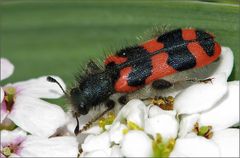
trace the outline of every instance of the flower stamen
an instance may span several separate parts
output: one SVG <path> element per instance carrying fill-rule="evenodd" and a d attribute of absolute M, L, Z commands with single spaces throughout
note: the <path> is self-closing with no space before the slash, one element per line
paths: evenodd
<path fill-rule="evenodd" d="M 156 97 L 151 99 L 151 104 L 153 104 L 160 107 L 161 109 L 166 110 L 173 110 L 174 99 L 175 98 L 171 96 L 165 97 L 159 96 L 161 97 Z"/>
<path fill-rule="evenodd" d="M 212 126 L 201 126 L 200 128 L 198 121 L 197 124 L 196 122 L 192 131 L 198 135 L 198 136 L 202 136 L 208 139 L 211 139 L 213 135 L 213 132 L 210 130 L 212 130 Z"/>
<path fill-rule="evenodd" d="M 99 127 L 103 129 L 104 132 L 106 129 L 105 125 L 106 126 L 107 125 L 111 125 L 113 122 L 116 116 L 115 115 L 113 112 L 109 112 L 107 115 L 107 117 L 103 117 L 99 119 L 98 123 Z"/>
<path fill-rule="evenodd" d="M 6 103 L 6 105 L 7 111 L 11 111 L 12 108 L 15 101 L 15 99 L 16 89 L 13 87 L 6 87 L 8 88 L 4 88 L 5 96 L 4 95 L 4 100 Z"/>
<path fill-rule="evenodd" d="M 173 149 L 175 145 L 175 141 L 176 143 L 175 139 L 170 139 L 166 142 L 163 142 L 162 136 L 158 133 L 152 143 L 153 153 L 153 157 L 169 157 L 169 156 Z"/>

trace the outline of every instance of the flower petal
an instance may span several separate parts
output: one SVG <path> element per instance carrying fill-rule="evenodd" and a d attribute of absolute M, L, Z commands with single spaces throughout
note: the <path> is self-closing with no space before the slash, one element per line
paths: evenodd
<path fill-rule="evenodd" d="M 118 145 L 114 145 L 112 148 L 111 153 L 111 157 L 123 157 L 123 155 L 122 155 L 120 147 Z"/>
<path fill-rule="evenodd" d="M 27 135 L 27 133 L 21 129 L 19 128 L 16 129 L 12 131 L 2 130 L 1 133 L 1 146 L 4 146 L 12 144 L 16 144 L 20 143 L 26 139 Z"/>
<path fill-rule="evenodd" d="M 110 155 L 111 150 L 109 147 L 108 149 L 102 150 L 95 150 L 84 154 L 82 157 L 109 157 Z"/>
<path fill-rule="evenodd" d="M 1 71 L 0 80 L 3 80 L 7 78 L 12 75 L 13 71 L 14 71 L 14 67 L 12 63 L 7 59 L 6 58 L 2 58 L 0 59 L 1 65 Z"/>
<path fill-rule="evenodd" d="M 218 106 L 217 106 L 210 110 L 201 114 L 199 119 L 199 123 L 201 126 L 204 125 L 211 125 L 213 128 L 213 130 L 219 130 L 224 129 L 230 127 L 235 124 L 239 122 L 239 81 L 233 81 L 228 83 L 228 93 L 218 102 Z"/>
<path fill-rule="evenodd" d="M 199 112 L 204 111 L 214 106 L 221 97 L 227 92 L 227 88 L 226 75 L 224 74 L 219 74 L 215 76 L 214 76 L 211 82 L 203 83 L 199 83 L 195 84 L 184 90 L 175 98 L 175 102 L 174 106 L 176 110 L 177 110 L 179 114 L 190 114 Z"/>
<path fill-rule="evenodd" d="M 111 142 L 113 142 L 117 144 L 119 144 L 123 137 L 124 136 L 123 131 L 124 129 L 128 129 L 127 128 L 125 125 L 121 124 L 119 123 L 121 122 L 117 122 L 113 125 L 112 125 L 109 131 L 110 138 Z"/>
<path fill-rule="evenodd" d="M 92 135 L 90 135 L 87 137 L 82 145 L 82 148 L 84 152 L 90 152 L 96 150 L 100 150 L 109 148 L 111 144 L 110 141 L 109 135 L 108 132 L 105 132 L 101 134 L 96 136 Z"/>
<path fill-rule="evenodd" d="M 29 97 L 25 96 L 18 96 L 16 99 L 15 103 L 12 110 L 8 116 L 14 123 L 23 129 L 32 134 L 35 135 L 48 137 L 52 135 L 56 130 L 58 128 L 63 125 L 66 121 L 66 117 L 64 112 L 59 106 L 52 104 L 46 102 L 42 100 Z"/>
<path fill-rule="evenodd" d="M 221 153 L 221 157 L 239 157 L 239 129 L 228 129 L 224 130 L 215 132 L 212 138 L 213 141 L 219 146 Z"/>
<path fill-rule="evenodd" d="M 125 157 L 148 157 L 152 156 L 153 153 L 152 148 L 152 142 L 150 138 L 143 132 L 141 131 L 134 130 L 128 132 L 123 139 L 121 146 L 121 151 Z"/>
<path fill-rule="evenodd" d="M 198 114 L 193 114 L 191 115 L 183 116 L 181 119 L 179 131 L 178 135 L 181 139 L 181 137 L 185 137 L 189 132 L 191 132 L 194 127 L 194 125 L 198 120 L 200 115 Z"/>
<path fill-rule="evenodd" d="M 150 105 L 146 108 L 148 108 L 147 112 L 148 110 L 148 117 L 151 117 L 149 118 L 156 116 L 157 115 L 166 114 L 174 116 L 176 116 L 176 111 L 174 110 L 163 110 L 159 107 L 154 105 Z"/>
<path fill-rule="evenodd" d="M 219 62 L 218 60 L 216 64 L 214 63 L 210 66 L 215 68 L 214 69 L 214 70 L 212 74 L 210 75 L 215 75 L 223 72 L 225 73 L 227 78 L 229 77 L 231 73 L 233 68 L 234 60 L 233 53 L 231 49 L 227 47 L 222 47 L 221 57 L 220 55 L 219 60 Z"/>
<path fill-rule="evenodd" d="M 117 122 L 120 121 L 124 118 L 125 118 L 129 121 L 133 122 L 138 125 L 138 126 L 143 127 L 144 123 L 144 118 L 146 118 L 147 117 L 146 106 L 141 100 L 135 99 L 133 99 L 127 103 L 121 110 L 118 114 L 118 115 L 113 123 L 114 125 L 116 121 Z"/>
<path fill-rule="evenodd" d="M 26 81 L 17 82 L 17 83 L 10 85 L 6 85 L 8 86 L 12 86 L 16 88 L 17 90 L 18 95 L 23 95 L 30 96 L 36 98 L 58 98 L 65 94 L 61 91 L 61 89 L 57 84 L 53 83 L 47 81 L 47 76 L 43 76 L 35 79 L 31 79 Z M 65 91 L 66 87 L 64 83 L 60 78 L 56 76 L 51 76 L 54 78 L 58 81 Z"/>
<path fill-rule="evenodd" d="M 1 104 L 4 98 L 4 92 L 2 88 L 0 87 L 1 94 L 0 95 L 1 95 L 0 98 L 0 99 Z"/>
<path fill-rule="evenodd" d="M 175 146 L 171 154 L 170 153 L 170 157 L 218 157 L 220 156 L 220 152 L 218 147 L 215 143 L 210 140 L 203 138 L 205 137 L 201 137 L 195 136 L 197 137 L 183 138 L 177 139 Z"/>
<path fill-rule="evenodd" d="M 155 139 L 158 132 L 160 134 L 163 138 L 163 140 L 167 140 L 166 141 L 171 138 L 176 138 L 178 130 L 178 125 L 177 121 L 174 116 L 173 116 L 166 114 L 162 114 L 151 118 L 146 119 L 145 121 L 145 125 L 144 129 L 146 133 L 151 134 Z"/>
<path fill-rule="evenodd" d="M 28 138 L 24 141 L 22 145 L 21 145 L 23 149 L 22 149 L 21 153 L 20 153 L 22 157 L 77 157 L 78 153 L 78 144 L 75 137 L 71 137 L 67 136 L 63 137 L 56 137 L 48 139 L 49 138 L 45 138 L 34 136 L 28 136 Z"/>

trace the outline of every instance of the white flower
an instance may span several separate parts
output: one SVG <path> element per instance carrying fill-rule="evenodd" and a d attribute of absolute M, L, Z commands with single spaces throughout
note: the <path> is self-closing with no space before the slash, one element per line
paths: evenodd
<path fill-rule="evenodd" d="M 24 130 L 34 135 L 48 137 L 52 135 L 56 130 L 58 128 L 64 124 L 66 120 L 64 111 L 58 106 L 54 104 L 49 103 L 40 99 L 41 98 L 57 98 L 62 97 L 63 93 L 57 85 L 47 82 L 46 76 L 44 76 L 39 78 L 26 81 L 19 82 L 12 84 L 8 84 L 2 87 L 1 88 L 1 126 L 7 128 L 12 124 L 11 121 L 15 124 L 20 127 Z M 4 60 L 1 59 L 1 69 L 5 70 L 0 74 L 5 78 L 11 74 L 13 70 L 13 66 Z M 55 76 L 53 77 L 58 80 L 65 89 L 65 85 L 59 77 Z"/>
<path fill-rule="evenodd" d="M 175 157 L 184 156 L 191 156 L 189 157 L 199 156 L 203 157 L 204 156 L 211 157 L 209 156 L 219 157 L 217 156 L 226 157 L 238 157 L 239 151 L 239 129 L 235 129 L 229 128 L 239 122 L 239 81 L 232 81 L 227 84 L 228 91 L 224 96 L 217 100 L 212 109 L 205 111 L 205 107 L 200 108 L 200 113 L 189 115 L 185 115 L 182 119 L 180 125 L 179 139 L 177 139 L 175 147 L 173 152 L 171 156 Z M 193 106 L 189 106 L 189 102 L 193 102 L 191 99 L 192 96 L 198 96 L 204 100 L 209 93 L 194 93 L 191 88 L 185 90 L 190 94 L 188 95 L 189 99 L 185 99 L 185 105 L 183 101 L 182 108 L 185 109 L 187 108 L 183 106 L 188 106 L 188 110 L 192 111 Z M 198 127 L 197 135 L 192 134 L 192 130 L 196 127 L 196 123 Z M 180 92 L 178 97 L 182 97 Z M 213 107 L 210 104 L 209 107 Z M 205 102 L 209 100 L 206 99 Z M 200 106 L 200 104 L 197 105 Z"/>
<path fill-rule="evenodd" d="M 100 133 L 91 134 L 87 137 L 82 145 L 81 145 L 83 152 L 81 156 L 86 157 L 95 156 L 99 156 L 96 154 L 100 154 L 100 156 L 143 156 L 148 157 L 153 155 L 152 143 L 157 133 L 162 131 L 165 129 L 164 133 L 165 143 L 171 138 L 175 138 L 177 136 L 178 124 L 174 118 L 172 114 L 160 113 L 149 119 L 150 112 L 147 112 L 147 108 L 145 104 L 141 101 L 137 99 L 133 99 L 126 104 L 121 110 L 111 126 L 106 132 Z M 159 126 L 165 128 L 160 130 L 155 126 Z M 157 118 L 162 116 L 161 121 Z M 168 129 L 171 125 L 175 126 L 169 129 Z M 148 127 L 146 123 L 151 124 Z M 116 144 L 112 147 L 111 144 Z"/>
<path fill-rule="evenodd" d="M 12 75 L 13 71 L 14 71 L 14 67 L 12 63 L 8 60 L 4 58 L 1 58 L 0 60 L 1 64 L 0 62 L 1 66 L 1 71 L 0 80 L 3 80 L 7 78 Z"/>
<path fill-rule="evenodd" d="M 77 157 L 78 151 L 78 144 L 75 137 L 66 136 L 62 137 L 46 138 L 35 136 L 29 135 L 24 131 L 18 128 L 13 131 L 2 130 L 1 133 L 1 157 Z"/>

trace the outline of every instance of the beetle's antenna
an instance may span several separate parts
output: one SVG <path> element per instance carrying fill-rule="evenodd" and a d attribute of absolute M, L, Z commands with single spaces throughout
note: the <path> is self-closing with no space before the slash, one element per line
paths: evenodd
<path fill-rule="evenodd" d="M 77 124 L 74 130 L 74 134 L 77 136 L 79 132 L 79 121 L 77 116 L 75 116 L 76 118 Z"/>
<path fill-rule="evenodd" d="M 58 84 L 58 85 L 66 96 L 68 96 L 68 95 L 61 85 L 57 80 L 50 76 L 48 76 L 47 79 L 47 81 Z"/>

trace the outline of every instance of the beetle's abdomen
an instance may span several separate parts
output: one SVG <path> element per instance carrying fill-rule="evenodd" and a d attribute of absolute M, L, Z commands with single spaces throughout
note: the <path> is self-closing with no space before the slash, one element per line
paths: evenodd
<path fill-rule="evenodd" d="M 174 73 L 197 67 L 201 67 L 211 63 L 218 58 L 221 52 L 221 48 L 219 44 L 214 41 L 214 37 L 210 34 L 200 30 L 190 29 L 178 29 L 164 34 L 155 39 L 146 42 L 138 46 L 130 47 L 123 49 L 119 51 L 114 55 L 106 59 L 105 63 L 107 66 L 111 64 L 118 65 L 119 71 L 115 85 L 115 90 L 118 92 L 130 92 L 138 89 L 144 85 L 150 83 L 155 80 Z"/>

